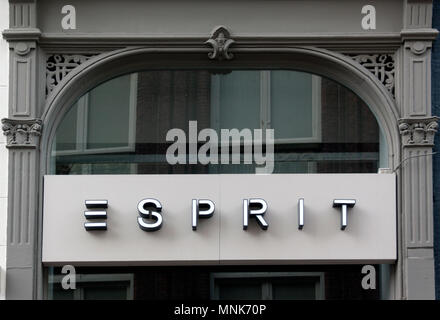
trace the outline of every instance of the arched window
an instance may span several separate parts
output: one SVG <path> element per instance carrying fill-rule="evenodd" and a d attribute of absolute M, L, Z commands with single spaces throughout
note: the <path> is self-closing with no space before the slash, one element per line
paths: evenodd
<path fill-rule="evenodd" d="M 349 89 L 332 80 L 309 73 L 289 70 L 231 70 L 223 72 L 212 72 L 208 70 L 154 70 L 123 75 L 100 84 L 78 99 L 69 110 L 59 125 L 52 145 L 51 160 L 51 174 L 203 174 L 271 172 L 276 173 L 376 173 L 379 167 L 386 167 L 386 148 L 376 118 L 365 103 Z M 232 133 L 239 133 L 239 142 L 223 138 L 222 131 Z M 268 129 L 273 129 L 273 158 L 268 157 L 270 138 Z M 202 129 L 212 129 L 209 138 L 200 134 Z M 255 157 L 259 141 L 261 149 L 261 158 Z M 238 150 L 239 162 L 233 160 L 233 153 Z M 206 151 L 208 140 L 212 148 Z M 176 164 L 169 159 L 180 159 Z M 217 152 L 218 161 L 213 161 Z M 206 158 L 212 159 L 207 164 Z"/>

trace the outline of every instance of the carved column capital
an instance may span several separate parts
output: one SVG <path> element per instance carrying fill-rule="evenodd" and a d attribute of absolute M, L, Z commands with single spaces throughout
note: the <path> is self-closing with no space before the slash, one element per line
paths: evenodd
<path fill-rule="evenodd" d="M 410 147 L 414 146 L 419 147 L 434 147 L 434 136 L 437 131 L 438 127 L 438 117 L 424 117 L 422 118 L 408 118 L 399 120 L 399 130 L 402 137 L 402 143 L 403 147 Z"/>
<path fill-rule="evenodd" d="M 39 119 L 11 119 L 5 118 L 1 120 L 3 133 L 7 138 L 7 148 L 37 148 L 41 134 L 42 126 L 42 121 Z"/>

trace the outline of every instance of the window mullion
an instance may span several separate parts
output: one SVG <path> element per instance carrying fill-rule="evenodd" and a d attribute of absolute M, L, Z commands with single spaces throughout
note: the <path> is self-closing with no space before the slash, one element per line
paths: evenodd
<path fill-rule="evenodd" d="M 270 117 L 271 113 L 271 80 L 270 82 L 271 71 L 260 71 L 260 125 L 261 129 L 266 129 L 271 127 L 271 121 Z"/>
<path fill-rule="evenodd" d="M 266 279 L 262 284 L 262 299 L 265 300 L 271 300 L 273 299 L 272 294 L 272 288 L 271 283 L 269 279 Z"/>
<path fill-rule="evenodd" d="M 76 134 L 77 144 L 76 149 L 82 151 L 86 150 L 87 136 L 87 125 L 88 103 L 88 99 L 89 95 L 85 94 L 83 97 L 78 100 L 77 117 L 77 136 Z"/>

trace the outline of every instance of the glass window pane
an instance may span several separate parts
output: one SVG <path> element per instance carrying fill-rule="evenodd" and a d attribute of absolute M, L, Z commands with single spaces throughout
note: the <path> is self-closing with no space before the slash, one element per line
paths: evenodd
<path fill-rule="evenodd" d="M 87 149 L 101 148 L 122 147 L 127 147 L 129 142 L 129 129 L 130 125 L 135 125 L 129 123 L 130 107 L 130 75 L 126 75 L 111 80 L 102 84 L 89 92 L 88 99 Z"/>
<path fill-rule="evenodd" d="M 127 286 L 104 286 L 102 287 L 94 286 L 87 287 L 89 286 L 83 288 L 83 295 L 84 293 L 83 299 L 86 300 L 127 300 Z"/>
<path fill-rule="evenodd" d="M 260 127 L 260 71 L 234 71 L 225 75 L 213 75 L 212 84 L 212 100 L 211 105 L 215 108 L 218 103 L 217 114 L 213 111 L 213 122 L 218 117 L 218 124 L 220 129 L 229 129 L 236 128 L 240 130 L 244 128 L 254 129 Z"/>
<path fill-rule="evenodd" d="M 61 284 L 53 284 L 52 291 L 52 299 L 55 300 L 73 300 L 75 291 L 70 289 L 66 290 L 62 288 Z"/>
<path fill-rule="evenodd" d="M 307 73 L 291 71 L 271 71 L 271 80 L 271 127 L 275 129 L 275 139 L 304 138 L 312 138 L 314 121 L 313 116 L 313 108 L 318 106 L 313 106 L 313 90 L 312 75 Z"/>
<path fill-rule="evenodd" d="M 302 277 L 291 278 L 279 279 L 273 280 L 272 285 L 272 296 L 274 300 L 313 300 L 317 299 L 317 295 L 315 287 L 317 279 L 313 278 L 309 279 Z"/>
<path fill-rule="evenodd" d="M 217 284 L 218 288 L 219 295 L 219 299 L 224 300 L 244 300 L 249 299 L 254 300 L 258 300 L 262 299 L 262 282 L 258 279 L 234 278 L 236 279 L 228 279 L 218 280 Z"/>
<path fill-rule="evenodd" d="M 75 103 L 71 108 L 65 115 L 63 120 L 60 124 L 57 130 L 56 141 L 56 150 L 60 151 L 69 150 L 75 150 L 77 147 L 77 119 L 78 103 Z"/>
<path fill-rule="evenodd" d="M 220 160 L 221 154 L 219 129 L 249 129 L 254 139 L 254 129 L 263 128 L 267 125 L 275 131 L 275 163 L 273 173 L 376 173 L 379 165 L 380 152 L 384 153 L 388 149 L 379 140 L 379 127 L 374 116 L 365 103 L 350 90 L 332 80 L 307 73 L 288 70 L 233 70 L 223 74 L 213 74 L 206 70 L 168 70 L 164 71 L 145 71 L 130 75 L 121 76 L 101 84 L 82 97 L 80 106 L 74 104 L 60 124 L 56 133 L 52 163 L 56 174 L 164 174 L 255 173 L 256 168 L 255 159 L 245 165 L 241 147 L 241 163 L 217 164 L 188 163 L 189 121 L 196 121 L 195 140 L 202 129 L 211 128 L 217 131 L 219 144 L 217 149 Z M 166 159 L 166 153 L 173 141 L 166 138 L 170 129 L 180 129 L 184 134 L 184 143 L 183 157 L 187 162 L 170 165 Z M 198 141 L 198 148 L 202 147 L 206 141 Z"/>

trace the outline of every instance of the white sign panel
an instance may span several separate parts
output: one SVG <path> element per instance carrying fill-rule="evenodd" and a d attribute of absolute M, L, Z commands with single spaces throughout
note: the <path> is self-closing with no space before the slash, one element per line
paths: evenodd
<path fill-rule="evenodd" d="M 45 176 L 43 232 L 43 262 L 48 265 L 58 265 L 70 263 L 77 265 L 241 264 L 369 263 L 390 262 L 396 259 L 396 191 L 394 174 L 288 174 L 254 175 L 241 174 L 237 175 L 115 175 Z"/>

